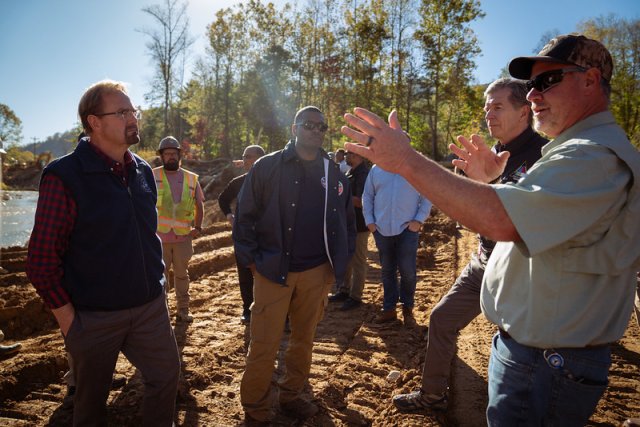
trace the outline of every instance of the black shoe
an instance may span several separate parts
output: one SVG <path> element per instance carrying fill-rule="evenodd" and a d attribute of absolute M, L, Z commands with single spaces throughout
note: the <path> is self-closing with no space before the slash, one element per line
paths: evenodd
<path fill-rule="evenodd" d="M 16 344 L 8 345 L 0 345 L 0 357 L 4 356 L 8 356 L 17 353 L 21 349 L 22 345 L 21 343 L 14 343 Z"/>
<path fill-rule="evenodd" d="M 358 307 L 362 304 L 362 302 L 355 299 L 349 297 L 343 304 L 340 308 L 341 311 L 346 311 L 357 308 Z"/>
<path fill-rule="evenodd" d="M 244 309 L 242 313 L 242 315 L 240 319 L 242 324 L 244 324 L 246 325 L 250 323 L 251 315 L 251 311 L 248 309 Z"/>
<path fill-rule="evenodd" d="M 425 410 L 425 409 L 438 410 L 446 410 L 448 403 L 446 393 L 439 395 L 425 394 L 420 390 L 410 393 L 397 395 L 393 397 L 393 403 L 398 410 L 406 413 Z"/>
<path fill-rule="evenodd" d="M 64 396 L 62 404 L 62 408 L 67 410 L 73 408 L 74 404 L 74 396 L 76 391 L 76 387 L 74 386 L 68 386 L 66 395 Z"/>
<path fill-rule="evenodd" d="M 344 292 L 336 292 L 338 293 L 329 296 L 328 298 L 329 302 L 340 302 L 345 301 L 349 298 L 349 294 Z"/>
<path fill-rule="evenodd" d="M 119 375 L 114 375 L 112 379 L 111 387 L 112 391 L 114 389 L 118 389 L 122 387 L 127 384 L 127 379 L 125 376 Z"/>

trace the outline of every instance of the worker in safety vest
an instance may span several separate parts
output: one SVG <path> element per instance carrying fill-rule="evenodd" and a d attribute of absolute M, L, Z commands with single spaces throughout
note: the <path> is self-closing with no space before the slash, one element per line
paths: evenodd
<path fill-rule="evenodd" d="M 162 242 L 165 273 L 167 280 L 167 295 L 171 287 L 175 287 L 177 312 L 176 320 L 190 323 L 193 319 L 189 312 L 189 287 L 188 264 L 193 254 L 192 239 L 201 234 L 204 208 L 204 195 L 198 180 L 198 175 L 180 167 L 181 155 L 180 143 L 173 136 L 167 136 L 160 141 L 158 150 L 163 166 L 153 169 L 158 195 L 157 199 L 158 225 L 157 233 Z M 170 281 L 168 272 L 173 267 L 174 284 Z"/>

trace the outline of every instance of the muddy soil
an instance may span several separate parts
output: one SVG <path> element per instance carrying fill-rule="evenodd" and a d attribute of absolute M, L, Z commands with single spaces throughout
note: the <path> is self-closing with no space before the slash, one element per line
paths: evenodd
<path fill-rule="evenodd" d="M 419 273 L 416 297 L 416 327 L 405 327 L 401 321 L 381 326 L 373 322 L 382 300 L 379 262 L 372 238 L 369 243 L 369 268 L 364 297 L 365 304 L 353 311 L 342 312 L 330 304 L 317 332 L 312 370 L 305 394 L 322 408 L 320 413 L 302 424 L 308 426 L 483 426 L 485 422 L 487 364 L 491 337 L 496 329 L 480 316 L 460 333 L 457 357 L 454 362 L 450 405 L 447 411 L 408 415 L 398 413 L 390 402 L 393 394 L 410 391 L 418 387 L 426 343 L 425 336 L 430 311 L 448 289 L 476 246 L 475 235 L 465 230 L 457 229 L 454 222 L 435 211 L 423 228 L 418 260 Z M 182 375 L 177 403 L 176 425 L 195 426 L 242 426 L 243 416 L 239 398 L 239 387 L 248 340 L 248 330 L 240 323 L 241 305 L 233 254 L 230 227 L 216 214 L 208 217 L 204 235 L 195 242 L 195 255 L 190 268 L 193 324 L 176 324 L 175 331 L 182 357 Z M 0 426 L 59 426 L 71 424 L 71 413 L 60 406 L 67 388 L 62 380 L 66 367 L 62 337 L 49 311 L 43 305 L 24 274 L 25 249 L 13 248 L 2 251 L 1 265 L 7 273 L 0 275 L 0 326 L 5 332 L 7 342 L 21 341 L 24 347 L 18 355 L 0 360 Z M 633 317 L 625 336 L 614 345 L 609 387 L 590 423 L 595 426 L 619 426 L 628 416 L 640 416 L 640 331 Z M 143 385 L 139 373 L 121 355 L 115 372 L 127 378 L 125 385 L 111 392 L 108 402 L 110 426 L 137 426 L 141 424 L 139 411 Z M 275 425 L 289 426 L 300 424 L 279 414 Z M 392 370 L 402 373 L 396 381 L 386 379 Z M 170 311 L 175 312 L 175 302 L 173 294 L 169 298 Z M 208 212 L 216 210 L 208 203 Z"/>

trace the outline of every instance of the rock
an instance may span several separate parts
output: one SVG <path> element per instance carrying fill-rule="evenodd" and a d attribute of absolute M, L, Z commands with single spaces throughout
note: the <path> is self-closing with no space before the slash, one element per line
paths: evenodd
<path fill-rule="evenodd" d="M 388 382 L 394 383 L 392 382 L 397 382 L 398 380 L 401 376 L 401 372 L 400 372 L 396 370 L 391 370 L 393 371 L 390 371 L 386 378 Z"/>

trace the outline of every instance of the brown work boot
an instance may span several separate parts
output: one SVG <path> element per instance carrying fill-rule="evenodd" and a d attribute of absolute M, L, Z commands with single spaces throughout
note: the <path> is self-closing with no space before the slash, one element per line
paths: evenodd
<path fill-rule="evenodd" d="M 283 412 L 288 415 L 297 419 L 303 420 L 312 417 L 317 414 L 319 410 L 318 406 L 312 403 L 301 398 L 297 398 L 293 400 L 288 402 L 280 403 L 280 407 Z"/>
<path fill-rule="evenodd" d="M 413 315 L 413 308 L 411 307 L 403 307 L 402 311 L 403 315 L 403 321 L 405 326 L 409 326 L 410 327 L 416 326 L 416 321 Z"/>
<path fill-rule="evenodd" d="M 385 323 L 392 322 L 397 320 L 397 316 L 396 311 L 395 309 L 391 309 L 389 310 L 382 310 L 378 315 L 375 320 L 375 323 Z"/>

